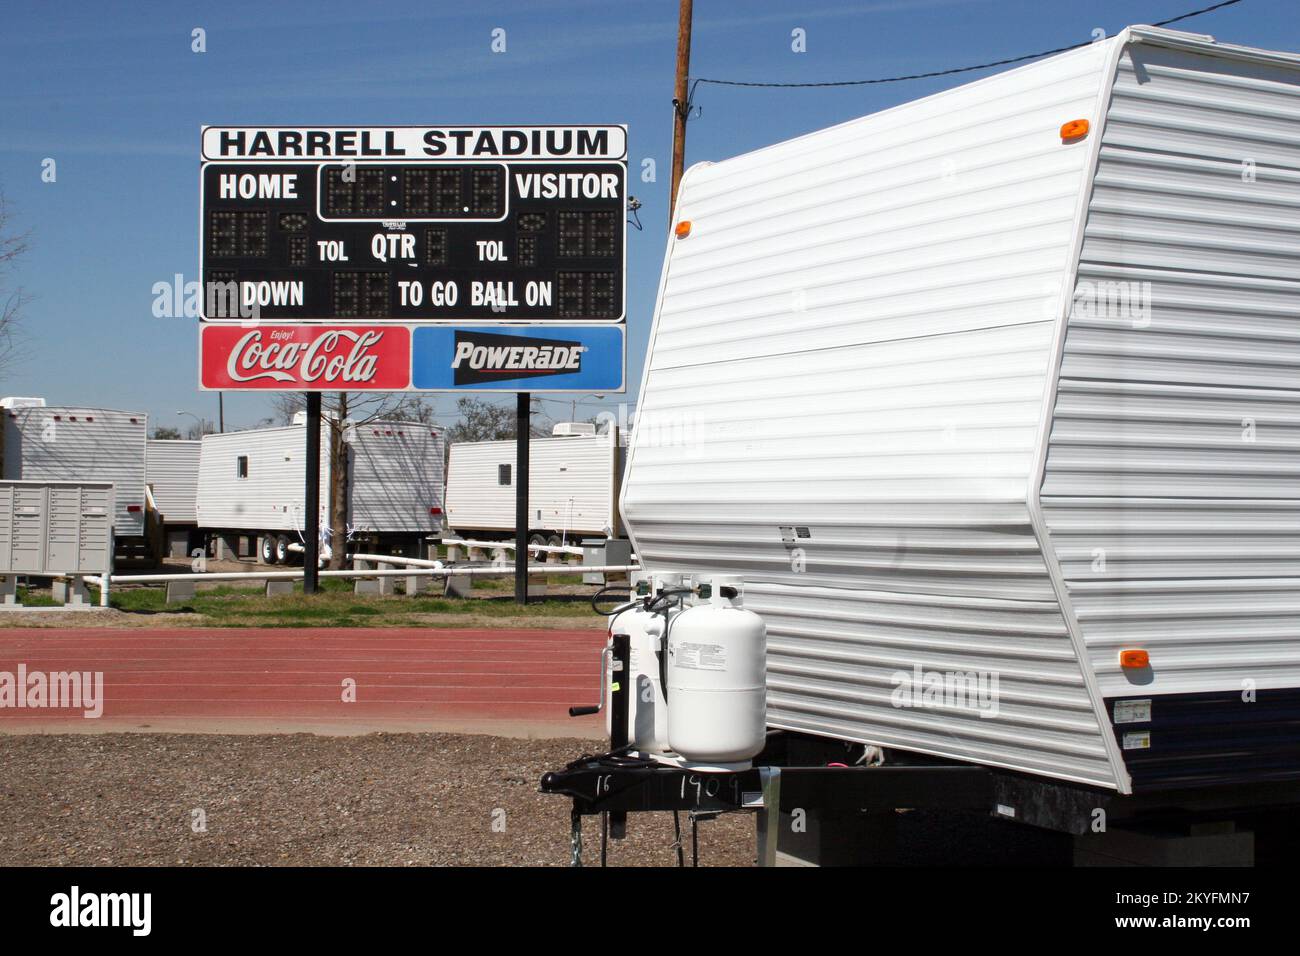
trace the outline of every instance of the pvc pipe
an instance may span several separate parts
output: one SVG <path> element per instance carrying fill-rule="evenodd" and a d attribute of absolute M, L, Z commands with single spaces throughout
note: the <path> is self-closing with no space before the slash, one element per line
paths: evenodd
<path fill-rule="evenodd" d="M 350 556 L 349 560 L 358 560 L 399 564 L 411 566 L 438 569 L 445 567 L 445 562 L 399 556 L 358 553 Z"/>
<path fill-rule="evenodd" d="M 97 575 L 87 575 L 82 578 L 86 584 L 100 587 L 101 593 L 99 603 L 99 607 L 109 607 L 109 587 L 107 579 L 108 575 L 102 577 Z"/>
<path fill-rule="evenodd" d="M 181 574 L 114 575 L 113 580 L 120 584 L 148 584 L 180 581 L 295 580 L 302 578 L 303 572 L 298 570 L 263 572 L 209 572 Z M 515 570 L 511 567 L 442 568 L 411 568 L 391 570 L 319 570 L 319 577 L 361 578 L 427 576 L 431 577 L 513 575 Z M 529 566 L 528 574 L 546 574 L 592 572 L 627 572 L 641 570 L 639 565 L 572 566 L 540 564 Z"/>
<path fill-rule="evenodd" d="M 442 544 L 452 546 L 480 548 L 484 549 L 503 548 L 509 550 L 514 550 L 515 542 L 495 541 L 472 541 L 457 539 L 443 539 Z M 585 553 L 581 547 L 571 546 L 530 545 L 527 549 L 531 551 L 568 553 L 581 556 Z"/>

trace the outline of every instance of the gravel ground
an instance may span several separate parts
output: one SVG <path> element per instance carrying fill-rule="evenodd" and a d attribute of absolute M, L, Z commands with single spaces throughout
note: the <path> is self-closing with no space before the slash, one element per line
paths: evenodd
<path fill-rule="evenodd" d="M 573 739 L 524 740 L 454 734 L 378 734 L 336 738 L 303 734 L 248 736 L 210 735 L 105 734 L 0 736 L 0 865 L 453 865 L 524 866 L 564 865 L 568 863 L 569 800 L 536 792 L 540 776 L 588 750 L 593 742 Z M 633 814 L 628 821 L 628 840 L 611 843 L 610 865 L 673 865 L 671 814 Z M 700 865 L 751 866 L 754 852 L 753 816 L 735 813 L 701 825 Z M 598 864 L 598 825 L 589 817 L 584 828 L 584 863 Z M 206 832 L 194 832 L 195 810 L 206 816 Z M 504 811 L 504 832 L 493 829 Z"/>

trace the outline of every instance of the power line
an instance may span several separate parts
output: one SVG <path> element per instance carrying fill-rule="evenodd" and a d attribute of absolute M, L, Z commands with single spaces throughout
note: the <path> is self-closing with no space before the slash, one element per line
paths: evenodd
<path fill-rule="evenodd" d="M 757 88 L 808 88 L 843 87 L 882 84 L 928 78 L 940 77 L 1019 63 L 1065 52 L 1091 45 L 1091 40 L 1052 49 L 979 64 L 929 72 L 880 78 L 840 81 L 812 82 L 753 82 L 699 77 L 694 79 L 691 89 L 692 93 L 688 100 L 693 100 L 694 90 L 700 83 L 727 86 Z M 1164 26 L 1224 8 L 1242 2 L 1242 0 L 1223 0 L 1218 3 L 1150 24 L 1154 26 Z"/>

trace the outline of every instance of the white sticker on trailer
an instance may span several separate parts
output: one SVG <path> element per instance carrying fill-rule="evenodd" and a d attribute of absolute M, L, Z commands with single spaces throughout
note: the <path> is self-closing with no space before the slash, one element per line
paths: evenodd
<path fill-rule="evenodd" d="M 1117 701 L 1114 706 L 1114 722 L 1117 724 L 1147 722 L 1151 721 L 1151 699 L 1141 699 L 1139 700 L 1125 700 Z"/>

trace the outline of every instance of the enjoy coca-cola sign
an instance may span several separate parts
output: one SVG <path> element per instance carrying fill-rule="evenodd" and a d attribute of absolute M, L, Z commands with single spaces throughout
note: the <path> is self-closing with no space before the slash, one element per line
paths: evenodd
<path fill-rule="evenodd" d="M 289 390 L 402 390 L 410 385 L 410 332 L 403 326 L 304 326 L 274 325 L 250 327 L 205 325 L 201 329 L 201 380 L 204 388 L 225 390 L 248 389 Z"/>

